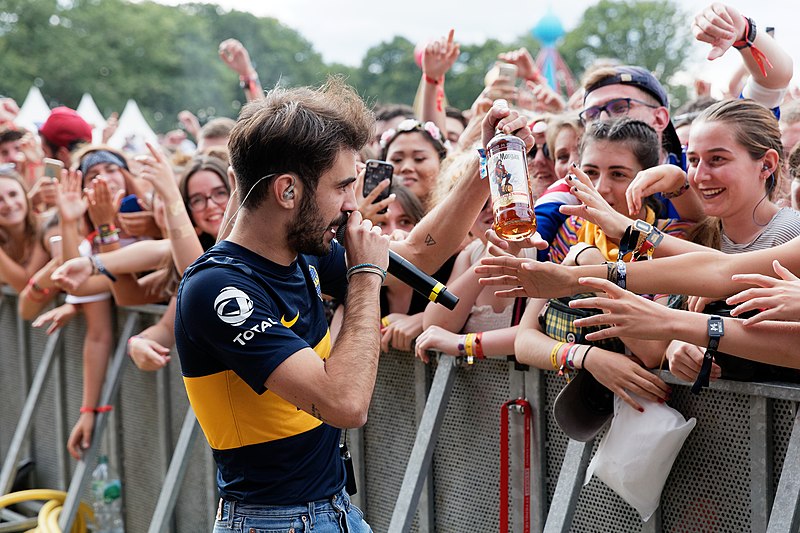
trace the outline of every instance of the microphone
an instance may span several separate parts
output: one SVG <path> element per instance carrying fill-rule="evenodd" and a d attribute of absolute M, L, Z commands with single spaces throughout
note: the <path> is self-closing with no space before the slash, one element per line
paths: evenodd
<path fill-rule="evenodd" d="M 447 290 L 445 285 L 426 273 L 398 254 L 390 249 L 389 256 L 388 272 L 429 300 L 442 305 L 452 311 L 459 301 L 458 297 Z M 339 243 L 344 245 L 345 230 L 347 226 L 343 225 L 337 229 L 336 238 Z"/>

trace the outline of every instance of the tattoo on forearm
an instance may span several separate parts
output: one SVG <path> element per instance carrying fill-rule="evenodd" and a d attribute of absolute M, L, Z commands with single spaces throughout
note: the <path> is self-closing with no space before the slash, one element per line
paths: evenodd
<path fill-rule="evenodd" d="M 425 242 L 427 246 L 432 246 L 436 244 L 436 242 L 434 238 L 433 238 L 431 234 L 427 234 L 426 239 L 425 237 Z"/>
<path fill-rule="evenodd" d="M 321 413 L 314 403 L 311 406 L 311 412 L 310 414 L 316 418 L 324 422 L 325 421 Z"/>

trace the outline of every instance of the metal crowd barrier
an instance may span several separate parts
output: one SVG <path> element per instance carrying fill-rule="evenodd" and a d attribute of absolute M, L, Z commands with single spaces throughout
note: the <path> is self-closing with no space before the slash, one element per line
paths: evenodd
<path fill-rule="evenodd" d="M 531 531 L 574 532 L 800 532 L 800 433 L 797 409 L 800 387 L 780 384 L 717 382 L 696 397 L 666 372 L 661 375 L 675 385 L 671 405 L 699 421 L 680 452 L 664 490 L 660 510 L 644 525 L 636 512 L 596 479 L 582 487 L 587 463 L 598 443 L 570 442 L 553 421 L 550 408 L 564 381 L 550 372 L 523 371 L 504 361 L 486 360 L 467 366 L 446 355 L 426 366 L 407 352 L 382 353 L 367 426 L 347 433 L 359 488 L 353 500 L 363 508 L 374 531 L 481 532 L 498 530 L 500 503 L 500 408 L 507 400 L 526 397 L 533 407 L 529 517 Z M 8 493 L 19 458 L 34 459 L 33 488 L 73 489 L 64 509 L 67 517 L 80 496 L 87 500 L 85 486 L 100 445 L 123 478 L 124 513 L 128 532 L 184 532 L 211 531 L 216 500 L 213 461 L 186 398 L 176 356 L 167 368 L 154 374 L 136 371 L 124 355 L 126 337 L 156 320 L 163 306 L 117 309 L 117 346 L 108 375 L 119 374 L 117 400 L 113 378 L 103 390 L 115 410 L 100 418 L 96 431 L 107 425 L 104 437 L 95 440 L 85 463 L 72 461 L 64 447 L 81 402 L 81 351 L 84 329 L 81 318 L 50 338 L 17 318 L 15 294 L 5 288 L 0 295 L 0 385 L 4 408 L 0 410 L 0 490 Z M 510 415 L 510 531 L 523 531 L 524 454 L 523 415 L 514 411 Z"/>

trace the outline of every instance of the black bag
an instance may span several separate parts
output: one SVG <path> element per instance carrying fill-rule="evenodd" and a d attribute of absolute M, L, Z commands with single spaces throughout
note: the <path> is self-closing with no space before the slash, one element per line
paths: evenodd
<path fill-rule="evenodd" d="M 552 339 L 563 342 L 573 342 L 577 344 L 588 344 L 619 353 L 625 353 L 624 345 L 617 337 L 593 342 L 585 339 L 587 334 L 604 329 L 606 326 L 578 327 L 574 326 L 574 320 L 591 316 L 601 313 L 600 309 L 576 309 L 569 307 L 569 301 L 578 299 L 596 296 L 594 293 L 582 293 L 569 297 L 555 298 L 551 299 L 546 303 L 539 316 L 539 322 L 542 329 Z"/>

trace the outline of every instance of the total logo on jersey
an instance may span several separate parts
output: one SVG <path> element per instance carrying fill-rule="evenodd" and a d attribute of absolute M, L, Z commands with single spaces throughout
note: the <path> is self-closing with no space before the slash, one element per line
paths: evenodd
<path fill-rule="evenodd" d="M 214 308 L 218 318 L 227 324 L 237 326 L 242 324 L 252 315 L 254 308 L 253 302 L 248 295 L 238 288 L 232 287 L 226 287 L 221 289 L 219 294 L 214 301 Z"/>

